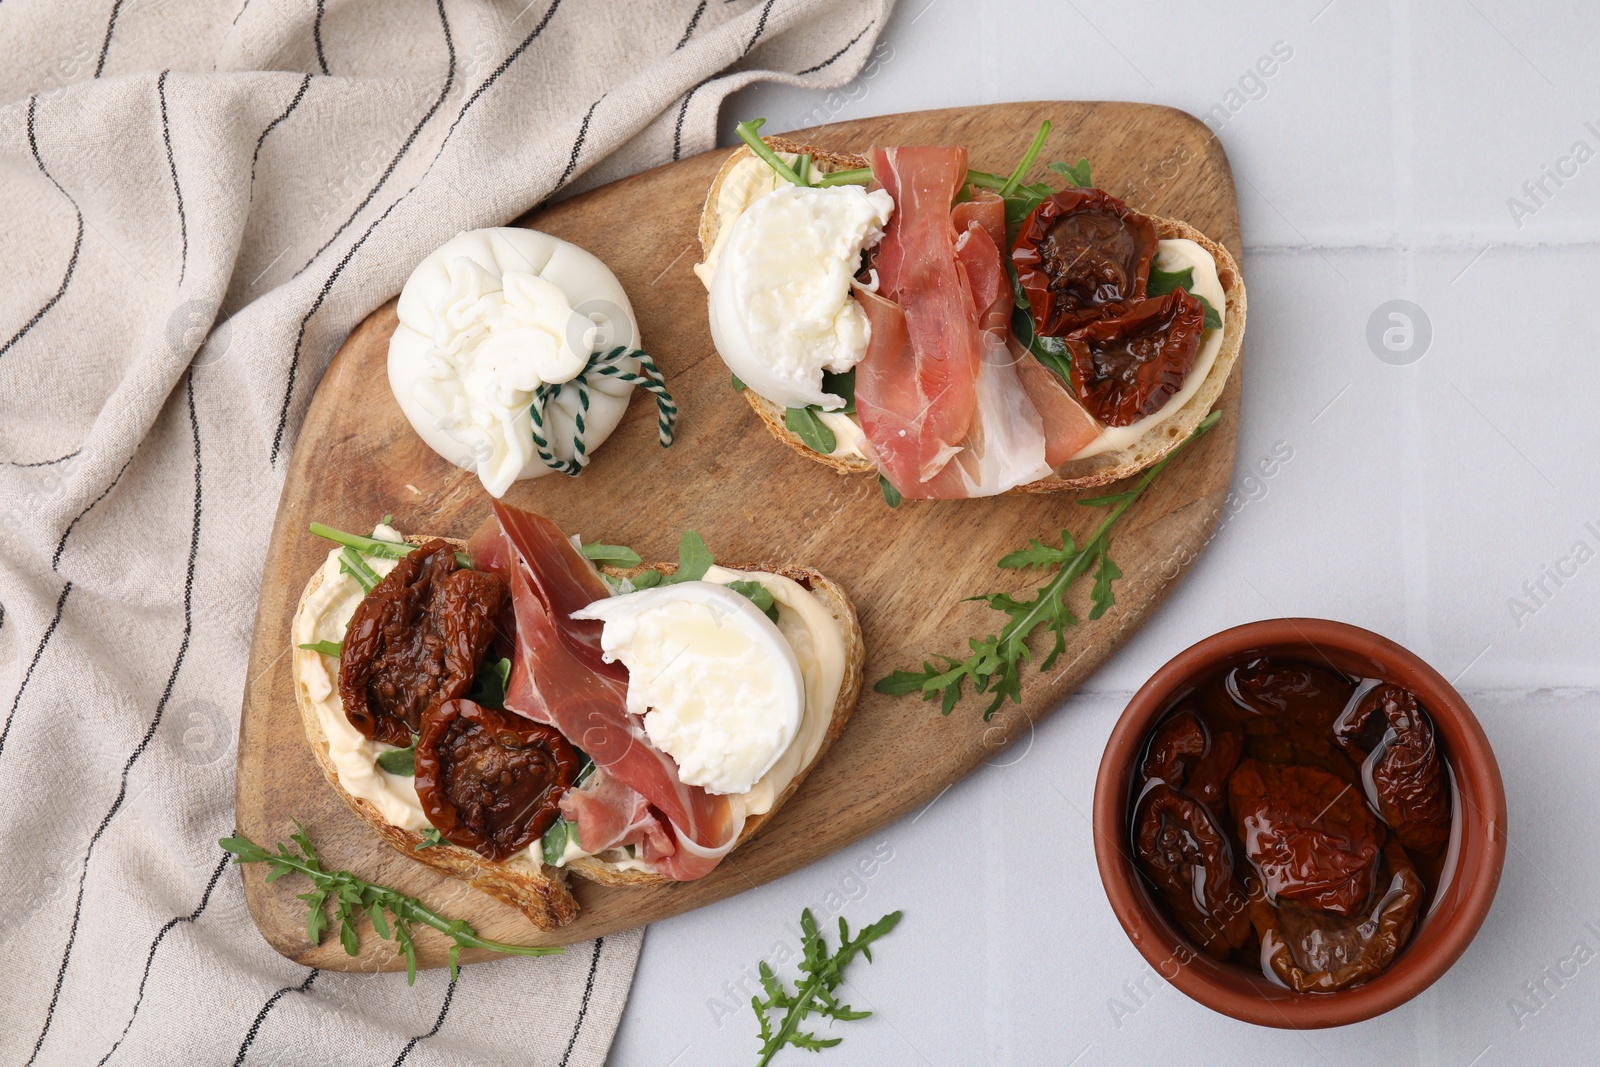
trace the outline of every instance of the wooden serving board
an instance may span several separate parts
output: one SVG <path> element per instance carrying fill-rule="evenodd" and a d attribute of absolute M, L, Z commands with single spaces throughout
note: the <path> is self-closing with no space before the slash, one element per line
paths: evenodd
<path fill-rule="evenodd" d="M 1103 514 L 1061 494 L 885 506 L 873 477 L 839 475 L 774 441 L 735 391 L 709 339 L 703 287 L 689 268 L 700 258 L 696 230 L 708 184 L 730 150 L 723 149 L 654 169 L 546 208 L 519 222 L 585 246 L 611 266 L 631 297 L 645 346 L 662 368 L 681 408 L 676 444 L 664 451 L 656 441 L 654 405 L 642 393 L 581 478 L 552 475 L 513 486 L 506 502 L 547 515 L 569 533 L 635 547 L 648 560 L 672 560 L 682 530 L 699 530 L 720 562 L 791 561 L 812 565 L 844 584 L 858 608 L 867 647 L 866 686 L 845 734 L 771 823 L 703 880 L 653 889 L 611 889 L 573 878 L 581 915 L 560 932 L 539 932 L 515 910 L 394 852 L 337 798 L 310 754 L 291 687 L 290 624 L 300 591 L 329 548 L 305 531 L 312 520 L 360 532 L 388 512 L 402 531 L 468 537 L 488 512 L 488 500 L 475 477 L 442 461 L 412 432 L 389 391 L 385 369 L 388 340 L 398 320 L 392 300 L 358 326 L 333 360 L 310 405 L 283 490 L 263 577 L 239 736 L 238 831 L 269 847 L 303 821 L 329 869 L 344 868 L 412 894 L 495 939 L 532 944 L 569 943 L 637 926 L 706 905 L 804 866 L 912 811 L 998 753 L 1061 703 L 1150 615 L 1208 540 L 1230 483 L 1239 408 L 1239 366 L 1222 398 L 1223 422 L 1173 462 L 1113 532 L 1113 556 L 1124 571 L 1111 612 L 1069 631 L 1070 647 L 1048 674 L 1027 669 L 1021 706 L 1009 704 L 988 724 L 970 695 L 947 719 L 915 697 L 889 698 L 871 691 L 872 681 L 937 652 L 964 653 L 967 637 L 994 632 L 998 615 L 970 595 L 1031 585 L 1038 579 L 995 568 L 1003 554 L 1067 527 L 1081 538 Z M 1014 164 L 1043 118 L 1055 124 L 1038 172 L 1045 160 L 1091 158 L 1097 183 L 1146 211 L 1187 220 L 1240 256 L 1236 198 L 1226 155 L 1204 124 L 1177 110 L 1138 104 L 1039 102 L 922 112 L 848 121 L 794 134 L 803 141 L 861 153 L 874 144 L 954 143 L 968 145 L 973 166 L 1002 172 Z M 334 938 L 308 944 L 300 878 L 264 883 L 264 869 L 242 870 L 251 914 L 273 948 L 304 965 L 347 970 L 397 969 L 393 945 L 364 930 L 360 956 L 348 958 Z M 422 964 L 442 965 L 447 942 L 422 930 Z M 1073 592 L 1087 618 L 1087 581 Z"/>

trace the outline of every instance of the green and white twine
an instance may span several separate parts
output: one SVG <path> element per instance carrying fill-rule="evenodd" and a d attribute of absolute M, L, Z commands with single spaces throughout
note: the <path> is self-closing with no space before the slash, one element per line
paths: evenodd
<path fill-rule="evenodd" d="M 551 469 L 573 476 L 579 475 L 589 460 L 585 438 L 590 399 L 591 376 L 609 378 L 642 387 L 655 396 L 658 412 L 658 435 L 662 447 L 670 446 L 673 441 L 677 407 L 665 384 L 664 377 L 645 351 L 619 346 L 609 351 L 592 353 L 584 369 L 570 382 L 538 385 L 530 411 L 533 441 L 538 457 Z M 568 385 L 575 385 L 578 393 L 578 410 L 574 418 L 573 459 L 563 461 L 555 455 L 546 434 L 548 404 Z M 626 369 L 623 361 L 630 358 L 638 362 L 640 373 Z"/>

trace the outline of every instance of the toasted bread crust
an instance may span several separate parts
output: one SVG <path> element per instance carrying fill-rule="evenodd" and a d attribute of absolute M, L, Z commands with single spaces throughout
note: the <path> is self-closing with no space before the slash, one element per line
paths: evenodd
<path fill-rule="evenodd" d="M 299 659 L 297 655 L 294 669 L 296 698 L 312 753 L 331 785 L 349 807 L 399 852 L 444 874 L 457 878 L 521 911 L 540 930 L 551 930 L 571 922 L 578 915 L 578 906 L 567 887 L 564 874 L 560 870 L 523 864 L 514 865 L 488 860 L 473 851 L 446 842 L 417 851 L 416 847 L 425 840 L 420 832 L 396 827 L 387 822 L 372 804 L 347 792 L 341 785 L 329 753 L 329 746 L 315 709 L 299 679 Z M 322 585 L 322 571 L 320 567 L 313 574 L 302 595 L 300 606 Z M 432 539 L 424 536 L 406 536 L 407 543 L 420 544 Z M 444 538 L 458 550 L 466 549 L 465 540 Z"/>
<path fill-rule="evenodd" d="M 651 872 L 618 869 L 592 857 L 583 857 L 562 868 L 490 861 L 468 849 L 444 842 L 416 852 L 422 833 L 391 826 L 372 804 L 349 793 L 340 784 L 317 713 L 298 678 L 298 658 L 294 668 L 296 697 L 311 750 L 329 782 L 345 803 L 397 851 L 442 873 L 460 879 L 523 912 L 540 929 L 548 930 L 570 923 L 580 910 L 566 883 L 566 871 L 609 886 L 638 886 L 671 883 L 671 877 Z M 857 701 L 863 680 L 865 647 L 854 605 L 842 587 L 813 568 L 765 563 L 722 565 L 734 570 L 769 572 L 787 577 L 814 593 L 846 631 L 846 665 L 829 727 L 813 760 L 799 771 L 768 812 L 748 819 L 735 848 L 744 843 L 781 808 L 844 730 Z M 301 607 L 322 584 L 322 569 L 317 568 L 302 594 Z M 628 569 L 604 568 L 608 574 L 621 578 L 641 572 L 650 564 Z M 675 562 L 652 565 L 665 575 L 677 571 Z M 406 542 L 419 545 L 433 538 L 409 534 Z M 445 537 L 453 547 L 464 551 L 467 542 Z"/>
<path fill-rule="evenodd" d="M 1192 239 L 1214 257 L 1226 300 L 1223 343 L 1204 381 L 1183 407 L 1127 448 L 1063 464 L 1048 477 L 1011 489 L 1008 493 L 1043 493 L 1103 486 L 1140 472 L 1177 447 L 1209 412 L 1222 392 L 1241 352 L 1246 318 L 1246 294 L 1239 267 L 1227 249 L 1184 221 L 1146 214 L 1155 226 L 1159 239 Z M 821 456 L 784 425 L 784 408 L 746 388 L 742 394 L 772 435 L 796 452 L 843 474 L 876 474 L 875 464 L 861 456 Z M 740 161 L 752 155 L 747 147 L 731 153 L 714 180 L 702 212 L 699 233 L 704 258 L 717 238 L 718 219 L 715 207 L 726 178 Z M 860 168 L 869 165 L 865 157 L 835 153 L 780 137 L 764 139 L 775 151 L 812 154 L 815 161 L 828 161 L 825 170 Z"/>
<path fill-rule="evenodd" d="M 845 670 L 828 728 L 814 758 L 799 771 L 768 812 L 748 818 L 734 849 L 747 841 L 778 812 L 844 731 L 858 699 L 864 676 L 865 647 L 854 605 L 843 588 L 813 568 L 769 563 L 755 563 L 746 565 L 718 564 L 733 570 L 768 572 L 790 578 L 815 595 L 846 631 L 846 657 Z M 584 857 L 568 864 L 567 869 L 587 879 L 608 885 L 634 887 L 669 883 L 674 880 L 665 875 L 645 871 L 617 869 L 593 857 Z M 625 570 L 606 568 L 607 572 L 620 577 L 631 576 L 646 568 L 642 566 Z M 676 571 L 676 563 L 653 567 L 667 575 Z"/>

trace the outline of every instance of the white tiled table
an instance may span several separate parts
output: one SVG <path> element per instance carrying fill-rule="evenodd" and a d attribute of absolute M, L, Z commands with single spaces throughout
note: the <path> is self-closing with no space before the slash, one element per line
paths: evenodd
<path fill-rule="evenodd" d="M 1236 488 L 1247 500 L 1159 614 L 1004 767 L 983 768 L 922 813 L 782 881 L 652 927 L 611 1061 L 622 1066 L 752 1061 L 756 1043 L 746 968 L 773 950 L 803 906 L 863 923 L 897 907 L 907 916 L 870 965 L 853 965 L 848 999 L 879 1014 L 834 1030 L 846 1040 L 815 1063 L 1408 1063 L 1470 1065 L 1600 1062 L 1600 797 L 1593 754 L 1600 745 L 1600 285 L 1600 7 L 1487 0 L 1137 3 L 1085 0 L 1057 4 L 903 0 L 884 35 L 874 74 L 828 105 L 812 93 L 757 87 L 731 99 L 724 121 L 765 114 L 774 132 L 833 118 L 1016 99 L 1121 98 L 1175 105 L 1218 124 L 1238 185 L 1251 305 Z M 1198 638 L 1242 621 L 1296 613 L 1346 620 L 1395 637 L 1456 680 L 1496 746 L 1511 810 L 1508 863 L 1492 913 L 1465 957 L 1414 1002 L 1368 1024 L 1303 1034 L 1254 1028 L 1211 1013 L 1154 977 L 1115 923 L 1097 877 L 1087 816 L 1102 743 L 1130 693 L 1163 661 Z M 1420 360 L 1380 361 L 1366 342 L 1369 315 L 1392 298 L 1421 306 L 1433 340 Z M 1277 447 L 1293 454 L 1271 479 L 1244 482 L 1246 472 Z M 1276 47 L 1291 54 L 1257 82 L 1249 72 Z M 862 878 L 855 864 L 875 848 L 891 857 Z M 1580 140 L 1595 160 L 1563 163 Z M 778 1062 L 813 1063 L 810 1054 L 789 1051 Z"/>

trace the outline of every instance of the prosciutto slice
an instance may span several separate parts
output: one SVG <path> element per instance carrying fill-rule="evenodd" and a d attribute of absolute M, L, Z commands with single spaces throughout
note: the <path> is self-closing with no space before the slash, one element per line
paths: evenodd
<path fill-rule="evenodd" d="M 595 853 L 628 845 L 637 845 L 642 859 L 659 860 L 676 852 L 673 836 L 662 825 L 648 801 L 640 794 L 598 769 L 580 788 L 566 790 L 560 802 L 561 815 L 578 826 L 578 842 L 586 852 Z"/>
<path fill-rule="evenodd" d="M 875 458 L 904 497 L 927 499 L 950 499 L 994 495 L 1049 474 L 1043 422 L 1019 376 L 1016 358 L 1008 348 L 1010 315 L 1013 302 L 1000 251 L 1005 239 L 1004 203 L 992 193 L 981 190 L 975 198 L 947 210 L 954 236 L 948 249 L 964 287 L 979 357 L 972 385 L 973 414 L 958 448 L 935 473 L 913 481 L 904 479 L 911 462 L 908 453 L 921 430 L 914 415 L 922 404 L 937 403 L 918 391 L 917 367 L 922 356 L 910 331 L 911 310 L 871 294 L 858 293 L 873 329 L 867 354 L 857 368 L 857 409 Z"/>
<path fill-rule="evenodd" d="M 611 593 L 592 566 L 550 520 L 494 501 L 492 515 L 474 536 L 468 548 L 476 566 L 500 575 L 510 586 L 516 619 L 516 644 L 505 704 L 508 709 L 554 727 L 593 759 L 598 770 L 639 796 L 662 815 L 674 849 L 658 859 L 658 868 L 678 880 L 690 880 L 707 874 L 736 842 L 744 822 L 725 798 L 680 782 L 673 760 L 651 744 L 640 722 L 626 709 L 627 673 L 623 666 L 603 661 L 599 621 L 571 619 L 571 613 Z M 580 844 L 610 839 L 618 819 L 626 826 L 638 823 L 636 800 L 617 789 L 575 801 Z M 612 808 L 603 819 L 596 804 Z"/>
<path fill-rule="evenodd" d="M 890 194 L 897 205 L 874 258 L 882 297 L 899 304 L 913 357 L 910 383 L 888 382 L 883 375 L 870 375 L 863 431 L 889 478 L 902 493 L 937 474 L 954 455 L 970 429 L 977 402 L 976 385 L 980 361 L 979 322 L 968 278 L 953 252 L 957 236 L 949 208 L 966 176 L 967 160 L 964 148 L 924 146 L 873 150 L 871 159 L 874 177 Z M 862 385 L 858 371 L 857 403 L 860 410 Z M 869 341 L 868 360 L 878 346 Z"/>
<path fill-rule="evenodd" d="M 1046 440 L 1046 461 L 1052 469 L 1066 462 L 1096 440 L 1100 433 L 1099 425 L 1069 391 L 1064 381 L 1024 350 L 1013 339 L 1012 346 L 1021 383 L 1042 419 Z"/>

